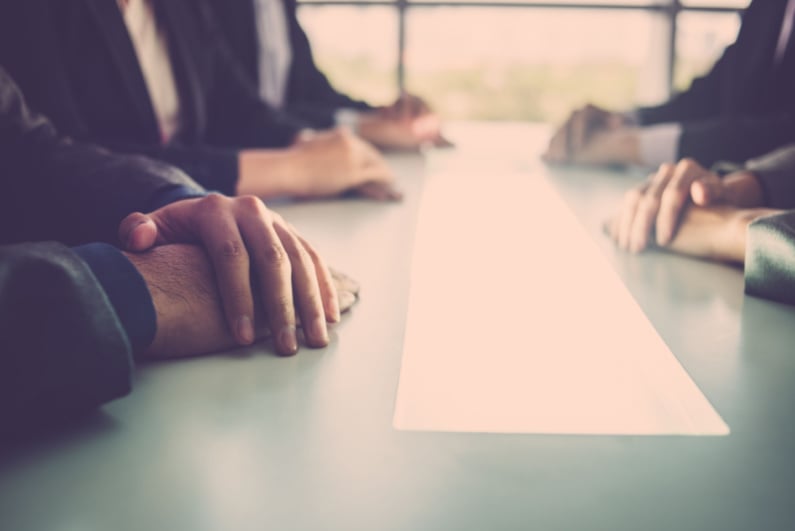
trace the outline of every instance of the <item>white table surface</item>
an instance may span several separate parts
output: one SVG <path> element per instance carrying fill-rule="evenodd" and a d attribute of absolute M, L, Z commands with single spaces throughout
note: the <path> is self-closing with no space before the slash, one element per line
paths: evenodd
<path fill-rule="evenodd" d="M 65 433 L 0 456 L 0 529 L 4 531 L 305 530 L 605 530 L 609 531 L 706 530 L 766 531 L 795 529 L 795 309 L 744 296 L 741 270 L 656 252 L 633 256 L 617 252 L 600 231 L 601 221 L 612 212 L 624 189 L 640 175 L 579 169 L 547 171 L 536 158 L 545 141 L 543 129 L 517 124 L 469 124 L 451 128 L 458 148 L 425 156 L 390 156 L 407 196 L 403 204 L 385 205 L 356 201 L 291 204 L 277 207 L 337 266 L 362 282 L 362 300 L 335 330 L 330 347 L 281 360 L 261 346 L 246 351 L 147 366 L 139 370 L 135 392 Z M 526 171 L 529 178 L 548 178 L 585 225 L 660 334 L 732 430 L 728 437 L 642 437 L 451 434 L 395 431 L 392 422 L 405 323 L 414 225 L 424 180 L 440 169 L 460 172 L 462 178 L 487 180 L 497 171 Z"/>

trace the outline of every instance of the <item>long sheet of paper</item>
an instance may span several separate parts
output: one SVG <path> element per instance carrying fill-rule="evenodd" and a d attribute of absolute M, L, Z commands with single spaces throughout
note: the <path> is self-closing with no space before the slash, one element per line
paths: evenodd
<path fill-rule="evenodd" d="M 488 183 L 463 176 L 434 176 L 428 179 L 418 223 L 404 351 L 393 426 L 406 430 L 519 433 L 647 435 L 724 435 L 729 429 L 655 331 L 608 262 L 548 184 L 524 174 L 490 177 Z"/>

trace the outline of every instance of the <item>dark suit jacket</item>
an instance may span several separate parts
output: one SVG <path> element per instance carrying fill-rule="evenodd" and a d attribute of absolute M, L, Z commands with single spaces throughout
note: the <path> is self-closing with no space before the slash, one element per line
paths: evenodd
<path fill-rule="evenodd" d="M 29 111 L 12 81 L 0 67 L 0 264 L 0 433 L 14 425 L 23 411 L 26 419 L 38 419 L 41 415 L 64 414 L 92 406 L 127 393 L 130 385 L 130 346 L 112 306 L 87 265 L 61 243 L 40 243 L 8 244 L 36 240 L 58 240 L 75 244 L 97 241 L 115 242 L 117 225 L 126 214 L 147 209 L 160 193 L 176 187 L 187 187 L 201 193 L 201 188 L 176 169 L 135 156 L 116 156 L 93 146 L 74 143 L 59 137 L 49 121 Z"/>
<path fill-rule="evenodd" d="M 10 433 L 59 420 L 127 394 L 131 388 L 132 360 L 129 342 L 109 300 L 89 268 L 76 254 L 62 244 L 51 242 L 0 246 L 0 441 Z"/>
<path fill-rule="evenodd" d="M 663 105 L 639 109 L 641 123 L 645 125 L 666 122 L 678 122 L 683 124 L 683 133 L 680 140 L 679 153 L 680 157 L 692 157 L 708 166 L 719 160 L 739 162 L 764 154 L 780 146 L 795 141 L 795 35 L 790 40 L 781 65 L 775 65 L 774 57 L 787 0 L 754 0 L 744 14 L 741 28 L 736 42 L 727 48 L 722 56 L 707 75 L 694 81 L 690 88 Z"/>
<path fill-rule="evenodd" d="M 337 110 L 347 108 L 365 111 L 374 109 L 363 101 L 356 100 L 335 90 L 327 78 L 318 68 L 314 60 L 309 40 L 300 25 L 297 16 L 297 5 L 295 0 L 283 0 L 288 26 L 288 30 L 292 54 L 292 60 L 287 88 L 285 111 L 308 122 L 315 127 L 326 128 L 334 125 L 334 115 Z M 254 0 L 208 0 L 214 12 L 214 17 L 233 54 L 248 77 L 258 83 L 259 77 L 259 48 L 254 6 Z"/>
<path fill-rule="evenodd" d="M 168 34 L 171 57 L 182 105 L 183 132 L 170 145 L 161 146 L 158 126 L 146 85 L 116 0 L 0 0 L 0 61 L 17 81 L 33 107 L 50 117 L 61 132 L 75 138 L 102 144 L 115 150 L 149 155 L 181 167 L 206 187 L 228 193 L 234 192 L 237 178 L 237 151 L 242 147 L 287 146 L 303 125 L 269 108 L 259 100 L 256 90 L 231 63 L 227 49 L 221 44 L 201 0 L 170 0 L 156 3 L 158 17 Z"/>

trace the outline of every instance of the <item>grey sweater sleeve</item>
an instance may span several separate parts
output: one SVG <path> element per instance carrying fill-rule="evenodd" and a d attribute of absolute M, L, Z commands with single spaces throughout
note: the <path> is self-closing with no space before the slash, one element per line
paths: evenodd
<path fill-rule="evenodd" d="M 745 264 L 745 292 L 751 295 L 789 304 L 795 304 L 795 210 L 779 214 L 761 218 L 751 223 L 748 228 Z"/>

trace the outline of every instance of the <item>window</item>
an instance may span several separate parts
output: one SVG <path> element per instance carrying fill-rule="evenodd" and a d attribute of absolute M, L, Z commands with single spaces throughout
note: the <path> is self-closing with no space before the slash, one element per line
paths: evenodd
<path fill-rule="evenodd" d="M 589 100 L 615 109 L 665 100 L 673 90 L 685 89 L 696 76 L 703 74 L 735 38 L 739 27 L 739 13 L 751 0 L 562 0 L 541 2 L 526 0 L 302 0 L 299 16 L 311 40 L 318 64 L 338 89 L 375 103 L 389 102 L 403 88 L 426 96 L 447 119 L 558 121 L 574 106 Z"/>

